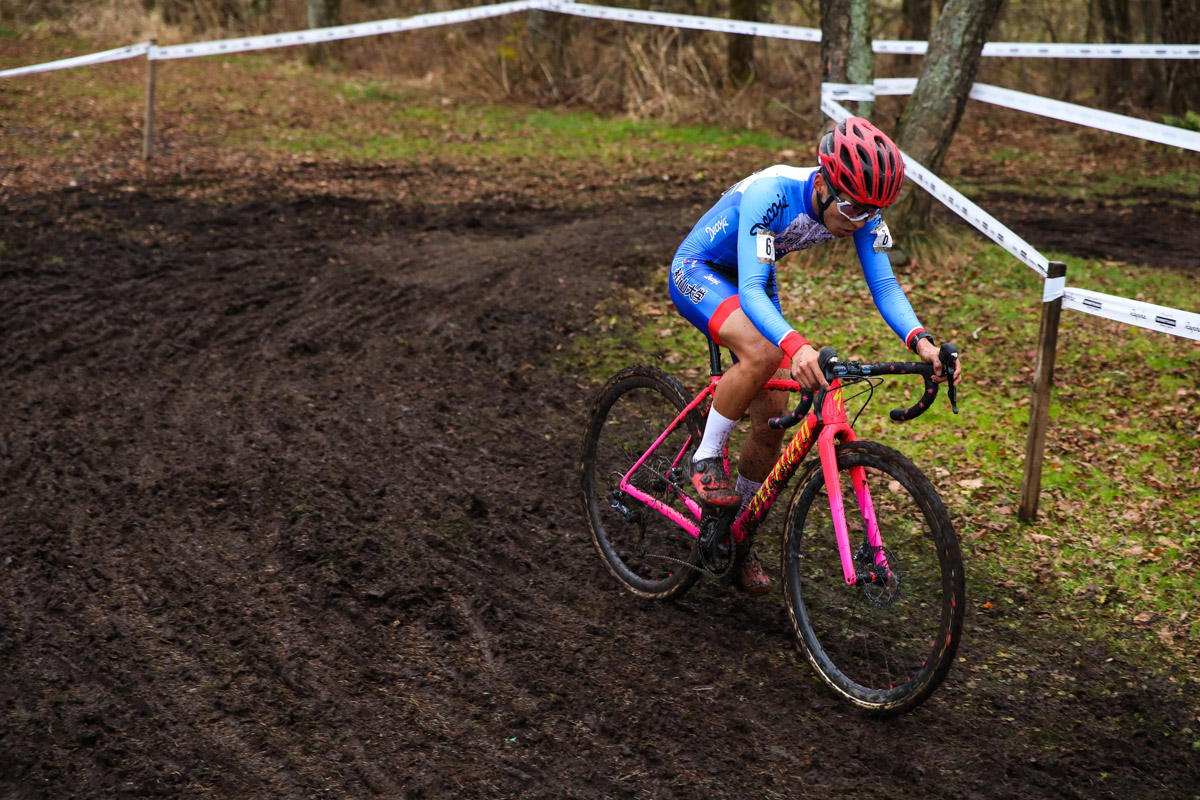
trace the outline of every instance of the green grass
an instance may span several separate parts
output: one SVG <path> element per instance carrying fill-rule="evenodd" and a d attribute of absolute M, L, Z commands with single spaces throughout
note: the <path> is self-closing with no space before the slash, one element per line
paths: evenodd
<path fill-rule="evenodd" d="M 713 126 L 671 126 L 660 122 L 603 116 L 586 111 L 463 103 L 439 107 L 378 82 L 345 82 L 336 90 L 348 103 L 391 103 L 396 109 L 387 116 L 384 128 L 351 125 L 332 130 L 318 118 L 257 130 L 252 134 L 261 146 L 317 156 L 347 159 L 445 161 L 469 157 L 477 159 L 514 159 L 536 154 L 539 159 L 549 158 L 610 164 L 686 149 L 701 158 L 735 149 L 777 150 L 799 147 L 795 141 L 760 131 L 735 130 Z M 250 131 L 232 135 L 229 142 L 240 145 L 250 140 Z"/>

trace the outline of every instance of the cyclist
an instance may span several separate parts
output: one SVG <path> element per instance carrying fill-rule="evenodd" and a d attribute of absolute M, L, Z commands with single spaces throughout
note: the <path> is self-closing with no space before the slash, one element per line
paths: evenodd
<path fill-rule="evenodd" d="M 880 212 L 897 198 L 905 176 L 902 156 L 891 139 L 864 118 L 851 117 L 820 139 L 818 166 L 801 168 L 777 164 L 734 184 L 698 222 L 680 246 L 671 265 L 670 295 L 682 315 L 710 339 L 734 353 L 734 363 L 718 384 L 701 443 L 692 458 L 692 482 L 704 503 L 721 507 L 746 506 L 777 459 L 783 432 L 770 429 L 766 420 L 785 411 L 787 394 L 761 390 L 765 382 L 785 370 L 805 389 L 829 388 L 818 366 L 818 350 L 783 318 L 776 283 L 775 258 L 837 238 L 852 237 L 872 298 L 885 321 L 920 358 L 942 372 L 934 339 L 921 325 L 891 269 L 887 252 L 893 240 Z M 748 411 L 752 429 L 740 452 L 736 485 L 726 472 L 722 455 L 732 428 Z M 771 582 L 752 550 L 744 558 L 738 580 L 742 589 L 761 594 L 771 591 Z M 960 381 L 961 366 L 957 368 L 953 380 Z"/>

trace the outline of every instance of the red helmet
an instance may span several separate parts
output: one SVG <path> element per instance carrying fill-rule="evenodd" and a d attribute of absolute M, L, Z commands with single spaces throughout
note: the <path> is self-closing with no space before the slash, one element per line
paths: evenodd
<path fill-rule="evenodd" d="M 831 189 L 844 199 L 850 199 L 864 206 L 886 207 L 896 200 L 904 180 L 904 164 L 900 151 L 889 137 L 867 120 L 859 117 L 850 117 L 822 137 L 819 147 L 819 160 L 827 181 L 832 183 Z"/>

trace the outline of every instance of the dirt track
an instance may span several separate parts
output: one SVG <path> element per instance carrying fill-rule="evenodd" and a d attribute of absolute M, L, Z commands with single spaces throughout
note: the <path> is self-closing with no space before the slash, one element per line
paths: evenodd
<path fill-rule="evenodd" d="M 961 656 L 992 671 L 958 670 L 917 714 L 881 724 L 839 706 L 796 655 L 778 595 L 755 601 L 706 583 L 678 603 L 646 604 L 621 593 L 590 545 L 574 488 L 579 432 L 591 389 L 551 366 L 555 347 L 588 325 L 590 309 L 612 288 L 618 266 L 662 264 L 694 213 L 685 199 L 612 207 L 601 215 L 464 205 L 444 213 L 311 189 L 274 200 L 267 186 L 233 206 L 188 199 L 189 180 L 161 178 L 131 192 L 112 185 L 10 197 L 0 223 L 0 379 L 4 394 L 0 452 L 0 798 L 134 797 L 695 797 L 1200 798 L 1200 755 L 1167 731 L 1197 725 L 1173 688 L 1098 650 L 1038 634 L 1036 600 L 1019 617 L 970 608 Z M 315 167 L 310 179 L 354 180 L 338 168 Z"/>

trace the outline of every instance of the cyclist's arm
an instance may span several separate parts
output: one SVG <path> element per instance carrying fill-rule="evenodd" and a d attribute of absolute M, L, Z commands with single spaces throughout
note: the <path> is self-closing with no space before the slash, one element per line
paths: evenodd
<path fill-rule="evenodd" d="M 758 331 L 768 340 L 781 347 L 789 359 L 793 358 L 798 350 L 809 342 L 791 327 L 767 293 L 767 285 L 774 272 L 774 262 L 764 264 L 758 260 L 758 231 L 766 231 L 773 235 L 784 228 L 796 213 L 779 204 L 786 202 L 784 192 L 771 180 L 758 180 L 746 189 L 740 204 L 737 252 L 738 266 L 738 291 L 741 308 Z"/>
<path fill-rule="evenodd" d="M 925 331 L 900 285 L 894 275 L 886 249 L 876 253 L 875 248 L 878 233 L 882 242 L 884 230 L 878 228 L 883 224 L 881 217 L 876 216 L 854 234 L 854 244 L 872 297 L 882 317 L 907 346 L 912 347 L 916 336 Z"/>

